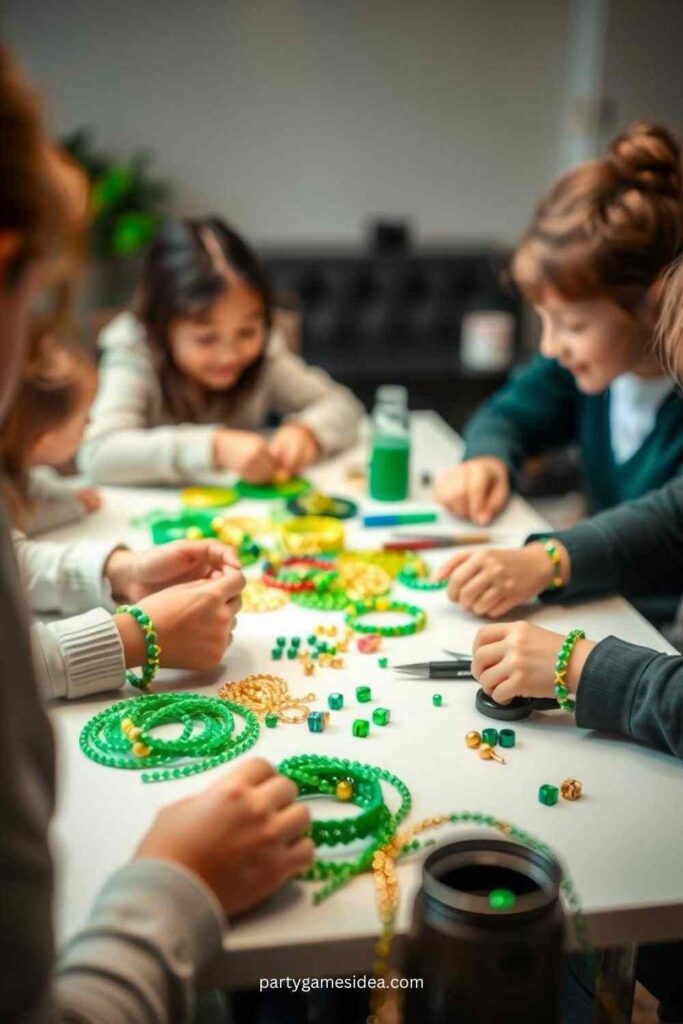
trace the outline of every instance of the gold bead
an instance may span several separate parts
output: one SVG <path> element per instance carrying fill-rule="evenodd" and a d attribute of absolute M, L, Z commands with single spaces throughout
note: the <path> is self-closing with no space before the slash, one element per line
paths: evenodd
<path fill-rule="evenodd" d="M 315 667 L 313 662 L 309 661 L 304 663 L 304 674 L 309 677 L 315 674 Z"/>
<path fill-rule="evenodd" d="M 220 516 L 215 516 L 211 521 L 211 527 L 214 532 L 218 534 L 224 529 L 225 525 L 225 521 L 224 517 Z"/>
<path fill-rule="evenodd" d="M 131 718 L 127 717 L 121 721 L 121 732 L 125 735 L 127 735 L 130 729 L 134 727 L 134 723 Z"/>
<path fill-rule="evenodd" d="M 185 537 L 189 540 L 199 540 L 203 539 L 203 534 L 201 528 L 197 526 L 191 526 L 186 529 L 185 533 Z"/>
<path fill-rule="evenodd" d="M 475 749 L 479 747 L 481 743 L 481 734 L 477 731 L 473 730 L 466 733 L 466 744 L 468 748 Z"/>
<path fill-rule="evenodd" d="M 142 733 L 142 729 L 134 726 L 135 727 L 130 728 L 127 733 L 128 739 L 132 742 L 136 741 L 140 737 Z"/>
<path fill-rule="evenodd" d="M 348 801 L 352 799 L 353 795 L 353 788 L 351 783 L 347 780 L 341 780 L 336 787 L 336 797 L 341 801 Z"/>
<path fill-rule="evenodd" d="M 578 780 L 574 778 L 566 778 L 561 784 L 561 794 L 564 799 L 571 801 L 575 801 L 581 798 L 582 794 L 582 783 Z"/>
<path fill-rule="evenodd" d="M 140 742 L 136 742 L 132 748 L 132 752 L 135 756 L 140 758 L 148 756 L 151 752 L 151 749 L 145 744 Z"/>
<path fill-rule="evenodd" d="M 331 663 L 331 667 L 335 669 L 340 669 L 344 667 L 344 659 L 340 657 L 333 657 Z"/>
<path fill-rule="evenodd" d="M 492 759 L 502 764 L 505 764 L 505 760 L 488 744 L 482 742 L 478 748 L 479 756 L 483 759 L 487 760 Z"/>

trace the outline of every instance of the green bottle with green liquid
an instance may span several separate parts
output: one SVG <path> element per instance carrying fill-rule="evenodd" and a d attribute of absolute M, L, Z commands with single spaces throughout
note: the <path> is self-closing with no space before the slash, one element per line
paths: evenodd
<path fill-rule="evenodd" d="M 381 501 L 405 501 L 409 493 L 411 440 L 407 388 L 400 386 L 386 385 L 377 390 L 374 408 L 372 413 L 371 446 L 369 465 L 369 493 L 371 498 Z"/>

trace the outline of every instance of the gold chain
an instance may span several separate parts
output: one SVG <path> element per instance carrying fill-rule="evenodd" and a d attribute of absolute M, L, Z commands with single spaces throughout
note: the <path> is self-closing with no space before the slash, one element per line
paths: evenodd
<path fill-rule="evenodd" d="M 242 680 L 224 683 L 218 691 L 219 698 L 236 702 L 255 712 L 262 719 L 268 714 L 275 714 L 279 720 L 285 724 L 300 724 L 306 721 L 310 710 L 308 705 L 317 698 L 314 693 L 309 693 L 303 697 L 294 697 L 289 693 L 287 681 L 273 674 L 258 673 L 247 677 Z"/>

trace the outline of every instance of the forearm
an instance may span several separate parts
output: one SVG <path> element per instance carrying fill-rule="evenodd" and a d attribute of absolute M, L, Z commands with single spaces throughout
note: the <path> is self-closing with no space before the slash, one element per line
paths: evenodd
<path fill-rule="evenodd" d="M 593 646 L 585 661 L 577 688 L 576 721 L 580 727 L 621 733 L 650 746 L 683 758 L 683 656 L 670 656 L 611 637 Z"/>
<path fill-rule="evenodd" d="M 56 992 L 60 1019 L 91 1024 L 126 1024 L 133 1021 L 148 1024 L 185 1024 L 193 1019 L 194 991 L 203 971 L 221 951 L 225 928 L 224 915 L 212 894 L 197 877 L 169 862 L 138 859 L 111 877 L 100 894 L 85 927 L 68 945 L 61 958 L 56 980 Z"/>
<path fill-rule="evenodd" d="M 91 481 L 102 484 L 129 485 L 179 484 L 192 481 L 197 473 L 213 469 L 213 445 L 216 426 L 181 424 L 144 429 L 129 429 L 92 436 L 85 443 L 79 456 L 79 464 Z"/>
<path fill-rule="evenodd" d="M 683 480 L 677 479 L 645 497 L 599 514 L 566 531 L 553 532 L 552 537 L 561 543 L 569 554 L 570 570 L 567 585 L 561 591 L 545 593 L 541 599 L 565 601 L 607 593 L 639 593 L 650 589 L 666 591 L 678 586 L 683 570 Z M 534 541 L 540 534 L 533 534 L 527 541 Z"/>

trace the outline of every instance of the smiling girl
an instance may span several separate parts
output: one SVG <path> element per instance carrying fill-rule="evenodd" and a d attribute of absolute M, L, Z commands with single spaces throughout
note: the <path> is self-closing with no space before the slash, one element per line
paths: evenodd
<path fill-rule="evenodd" d="M 363 408 L 350 392 L 287 350 L 284 341 L 273 327 L 270 289 L 261 266 L 247 244 L 219 218 L 170 222 L 151 245 L 131 312 L 121 313 L 101 335 L 102 359 L 99 388 L 79 462 L 84 471 L 96 482 L 117 484 L 176 483 L 192 479 L 205 470 L 231 470 L 253 483 L 267 483 L 279 474 L 298 474 L 319 458 L 349 446 L 355 439 Z M 269 441 L 256 431 L 265 426 L 270 413 L 283 417 L 283 423 Z"/>
<path fill-rule="evenodd" d="M 573 443 L 579 446 L 590 512 L 600 511 L 644 494 L 679 474 L 683 460 L 683 402 L 652 353 L 652 337 L 659 309 L 660 277 L 683 249 L 683 187 L 679 146 L 666 128 L 639 122 L 614 141 L 606 158 L 581 164 L 560 178 L 543 198 L 513 257 L 512 274 L 519 288 L 542 318 L 541 352 L 475 415 L 467 427 L 464 461 L 437 479 L 436 497 L 455 514 L 485 525 L 505 507 L 523 462 L 531 456 Z"/>

